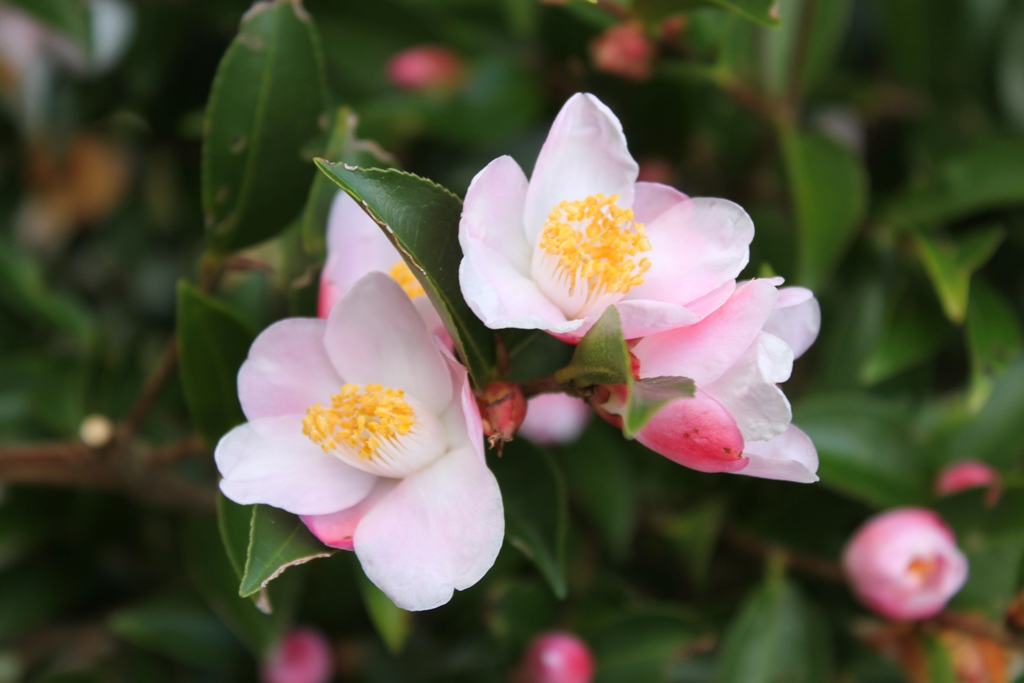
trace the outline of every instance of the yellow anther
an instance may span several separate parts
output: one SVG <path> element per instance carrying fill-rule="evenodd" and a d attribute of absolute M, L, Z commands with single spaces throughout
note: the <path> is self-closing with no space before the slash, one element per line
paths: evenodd
<path fill-rule="evenodd" d="M 389 274 L 403 289 L 410 299 L 414 299 L 420 296 L 424 296 L 426 293 L 422 286 L 416 278 L 404 260 L 399 260 L 390 269 Z"/>
<path fill-rule="evenodd" d="M 624 293 L 644 282 L 643 275 L 652 267 L 648 258 L 636 258 L 639 253 L 652 250 L 643 225 L 634 221 L 633 209 L 623 209 L 617 205 L 618 195 L 606 196 L 600 193 L 581 200 L 563 201 L 553 208 L 543 229 L 539 246 L 547 253 L 559 257 L 558 272 L 569 278 L 571 294 L 580 280 L 591 292 Z"/>
<path fill-rule="evenodd" d="M 345 384 L 339 393 L 331 397 L 331 408 L 325 408 L 319 403 L 307 408 L 307 414 L 303 421 L 303 433 L 326 452 L 345 444 L 357 451 L 361 459 L 373 459 L 383 443 L 393 443 L 406 434 L 416 425 L 416 417 L 412 408 L 404 399 L 404 391 L 370 383 L 364 387 L 354 384 Z"/>

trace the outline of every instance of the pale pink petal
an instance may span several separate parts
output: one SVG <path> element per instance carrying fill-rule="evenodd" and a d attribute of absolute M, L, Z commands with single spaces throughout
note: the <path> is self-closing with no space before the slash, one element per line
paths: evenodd
<path fill-rule="evenodd" d="M 580 200 L 599 193 L 619 196 L 619 206 L 630 207 L 634 202 L 634 185 L 638 172 L 638 166 L 629 153 L 621 125 L 616 116 L 592 94 L 577 93 L 568 100 L 556 118 L 537 160 L 529 183 L 523 220 L 528 244 L 534 245 L 552 209 L 563 200 Z"/>
<path fill-rule="evenodd" d="M 679 376 L 690 377 L 700 386 L 710 383 L 732 366 L 760 332 L 774 305 L 777 295 L 774 279 L 759 279 L 747 282 L 739 286 L 727 302 L 698 323 L 644 338 L 631 350 L 640 362 L 640 376 L 644 378 L 660 376 Z"/>
<path fill-rule="evenodd" d="M 356 528 L 354 543 L 355 551 L 367 576 L 400 608 L 416 611 L 434 608 L 449 601 L 454 590 L 462 590 L 476 583 L 493 564 L 504 539 L 504 516 L 501 496 L 495 477 L 468 447 L 449 453 L 429 466 L 407 477 L 367 513 Z"/>
<path fill-rule="evenodd" d="M 480 243 L 466 253 L 460 265 L 459 273 L 461 290 L 467 303 L 476 315 L 491 329 L 517 328 L 522 329 L 537 329 L 556 332 L 568 332 L 580 327 L 582 321 L 567 321 L 563 312 L 542 293 L 532 279 L 524 276 L 499 252 Z"/>
<path fill-rule="evenodd" d="M 817 481 L 818 455 L 813 443 L 808 436 L 794 425 L 790 425 L 782 434 L 768 441 L 748 441 L 745 445 L 744 453 L 749 459 L 749 464 L 743 469 L 733 473 L 768 479 L 789 481 L 800 483 L 812 483 Z"/>
<path fill-rule="evenodd" d="M 331 281 L 344 294 L 352 285 L 368 272 L 377 271 L 388 273 L 393 266 L 403 259 L 382 230 L 348 193 L 339 190 L 334 199 L 329 214 L 327 232 L 327 244 L 329 257 L 322 273 L 322 279 Z"/>
<path fill-rule="evenodd" d="M 331 258 L 329 257 L 321 274 L 320 285 L 318 295 L 318 317 L 325 320 L 333 307 L 341 297 L 343 292 L 340 286 L 336 284 L 329 278 L 328 273 L 331 268 Z"/>
<path fill-rule="evenodd" d="M 334 308 L 328 319 L 325 340 L 328 355 L 339 373 L 349 382 L 362 385 L 373 383 L 404 390 L 438 414 L 446 408 L 454 395 L 446 365 L 422 319 L 403 289 L 389 276 L 374 271 L 357 282 Z"/>
<path fill-rule="evenodd" d="M 326 514 L 354 505 L 368 494 L 378 477 L 356 469 L 325 453 L 302 433 L 302 415 L 290 415 L 254 420 L 235 428 L 221 439 L 215 450 L 215 461 L 222 477 L 220 487 L 226 497 L 240 504 L 267 504 L 295 514 Z"/>
<path fill-rule="evenodd" d="M 682 465 L 704 472 L 734 472 L 742 469 L 749 463 L 743 455 L 743 438 L 735 422 L 724 407 L 698 388 L 694 397 L 675 401 L 662 408 L 637 435 L 637 440 L 648 448 Z"/>
<path fill-rule="evenodd" d="M 627 299 L 650 299 L 684 305 L 709 293 L 735 278 L 749 261 L 749 247 L 754 235 L 754 225 L 744 210 L 734 203 L 723 199 L 701 197 L 679 202 L 646 225 L 646 231 L 653 249 L 645 254 L 653 264 L 644 277 L 644 283 L 628 292 Z"/>
<path fill-rule="evenodd" d="M 668 185 L 651 182 L 637 182 L 634 187 L 635 193 L 633 205 L 634 217 L 637 222 L 646 225 L 651 224 L 675 206 L 689 199 L 687 195 Z"/>
<path fill-rule="evenodd" d="M 733 280 L 729 280 L 707 294 L 686 304 L 686 308 L 695 314 L 698 319 L 702 319 L 719 308 L 730 298 L 737 288 L 737 283 Z"/>
<path fill-rule="evenodd" d="M 764 330 L 784 340 L 793 349 L 795 358 L 799 358 L 815 341 L 820 330 L 821 318 L 820 307 L 811 290 L 801 287 L 786 287 L 779 290 L 779 297 L 774 310 L 765 324 Z"/>
<path fill-rule="evenodd" d="M 266 328 L 251 345 L 248 357 L 239 370 L 238 381 L 239 401 L 248 420 L 294 414 L 305 414 L 306 408 L 319 402 L 328 404 L 331 396 L 339 391 L 343 383 L 328 356 L 323 343 L 327 325 L 322 319 L 292 318 L 279 321 Z"/>
<path fill-rule="evenodd" d="M 676 304 L 649 300 L 623 300 L 615 305 L 619 314 L 622 331 L 625 339 L 630 340 L 646 336 L 692 324 L 699 320 L 698 316 L 686 308 Z M 594 318 L 590 318 L 587 322 L 596 321 Z M 587 330 L 592 325 L 586 325 Z"/>
<path fill-rule="evenodd" d="M 576 441 L 594 413 L 582 399 L 562 394 L 540 394 L 529 399 L 526 417 L 519 430 L 518 434 L 536 443 L 543 445 L 555 445 L 572 443 Z"/>
<path fill-rule="evenodd" d="M 481 463 L 485 463 L 485 456 L 482 421 L 478 405 L 473 392 L 466 368 L 459 362 L 446 347 L 441 350 L 451 377 L 450 381 L 459 399 L 451 402 L 447 410 L 442 414 L 441 418 L 447 430 L 450 448 L 455 449 L 468 446 L 472 449 Z"/>
<path fill-rule="evenodd" d="M 361 520 L 374 505 L 397 485 L 400 480 L 380 477 L 367 496 L 354 505 L 333 513 L 318 515 L 302 515 L 301 518 L 307 527 L 320 541 L 329 546 L 346 550 L 353 550 L 353 539 L 356 528 Z"/>
<path fill-rule="evenodd" d="M 527 241 L 523 226 L 523 215 L 528 185 L 527 178 L 517 163 L 510 156 L 502 156 L 493 161 L 475 176 L 466 193 L 459 229 L 459 240 L 464 254 L 469 255 L 478 244 L 482 244 L 499 253 L 524 277 L 529 277 L 533 245 Z"/>
<path fill-rule="evenodd" d="M 792 350 L 785 342 L 771 334 L 762 332 L 740 357 L 735 364 L 712 383 L 701 387 L 730 412 L 748 444 L 753 441 L 763 442 L 782 434 L 790 423 L 792 416 L 791 408 L 788 400 L 776 384 L 785 381 L 789 378 L 793 362 Z"/>

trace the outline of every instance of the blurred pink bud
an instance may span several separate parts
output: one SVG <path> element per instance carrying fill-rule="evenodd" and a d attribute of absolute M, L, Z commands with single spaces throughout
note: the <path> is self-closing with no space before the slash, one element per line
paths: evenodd
<path fill-rule="evenodd" d="M 844 551 L 843 563 L 846 574 L 860 600 L 879 613 L 893 619 L 920 619 L 930 617 L 942 611 L 949 599 L 961 589 L 968 575 L 968 561 L 958 548 L 953 533 L 940 517 L 930 510 L 918 508 L 898 508 L 873 517 L 858 529 Z"/>
<path fill-rule="evenodd" d="M 593 413 L 585 402 L 581 399 L 563 394 L 540 394 L 528 400 L 526 417 L 519 431 L 521 435 L 538 444 L 547 445 L 569 444 L 576 441 L 589 421 Z"/>
<path fill-rule="evenodd" d="M 981 487 L 998 486 L 998 474 L 989 466 L 981 462 L 973 460 L 964 460 L 950 464 L 939 473 L 936 483 L 936 490 L 939 495 L 947 495 L 967 489 Z"/>
<path fill-rule="evenodd" d="M 649 157 L 639 160 L 638 182 L 650 182 L 671 185 L 673 180 L 674 172 L 672 165 L 665 159 L 658 157 Z"/>
<path fill-rule="evenodd" d="M 640 81 L 648 79 L 651 74 L 655 52 L 654 47 L 645 32 L 642 23 L 638 21 L 632 21 L 610 28 L 592 41 L 590 46 L 591 58 L 596 69 L 630 79 Z"/>
<path fill-rule="evenodd" d="M 507 441 L 511 440 L 522 424 L 526 415 L 527 406 L 525 397 L 517 384 L 504 381 L 500 381 L 489 384 L 478 400 L 485 435 L 491 438 L 492 442 L 498 440 Z"/>
<path fill-rule="evenodd" d="M 332 677 L 333 665 L 330 644 L 323 634 L 311 629 L 295 629 L 288 633 L 282 640 L 278 648 L 266 661 L 261 671 L 261 678 L 264 683 L 326 683 Z"/>
<path fill-rule="evenodd" d="M 589 683 L 594 675 L 594 661 L 589 648 L 579 637 L 566 632 L 549 632 L 540 635 L 534 639 L 528 648 L 523 661 L 523 683 Z"/>
<path fill-rule="evenodd" d="M 458 86 L 464 78 L 464 66 L 459 56 L 445 47 L 434 45 L 419 45 L 398 53 L 391 58 L 387 66 L 388 75 L 391 81 L 400 88 L 417 91 L 432 90 L 451 90 Z"/>

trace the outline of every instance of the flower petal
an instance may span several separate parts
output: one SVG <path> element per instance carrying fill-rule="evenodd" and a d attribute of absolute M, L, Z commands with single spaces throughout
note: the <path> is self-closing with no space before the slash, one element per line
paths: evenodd
<path fill-rule="evenodd" d="M 673 461 L 696 470 L 707 472 L 732 472 L 741 470 L 749 463 L 743 455 L 743 438 L 735 422 L 724 407 L 698 388 L 694 397 L 675 401 L 662 408 L 636 436 L 640 443 Z"/>
<path fill-rule="evenodd" d="M 356 528 L 354 543 L 355 551 L 367 576 L 399 607 L 414 611 L 434 608 L 449 601 L 454 590 L 462 590 L 476 583 L 494 563 L 504 538 L 504 518 L 501 496 L 495 477 L 468 447 L 452 452 L 404 480 L 369 511 Z"/>
<path fill-rule="evenodd" d="M 676 304 L 650 300 L 623 300 L 615 305 L 619 314 L 622 331 L 625 339 L 629 340 L 647 336 L 693 324 L 699 320 L 698 316 L 686 308 Z M 587 322 L 597 322 L 592 316 Z"/>
<path fill-rule="evenodd" d="M 510 156 L 502 156 L 491 162 L 474 177 L 466 193 L 459 229 L 459 241 L 465 255 L 469 255 L 477 244 L 482 244 L 501 254 L 524 278 L 529 276 L 533 245 L 527 241 L 523 228 L 523 215 L 528 185 L 527 178 L 517 163 Z"/>
<path fill-rule="evenodd" d="M 644 276 L 644 283 L 628 292 L 627 299 L 651 299 L 684 305 L 709 293 L 736 277 L 749 261 L 749 247 L 754 235 L 754 225 L 744 210 L 734 203 L 723 199 L 700 197 L 678 202 L 645 226 L 652 248 L 646 255 L 653 265 Z"/>
<path fill-rule="evenodd" d="M 576 441 L 591 418 L 593 413 L 587 404 L 581 399 L 563 394 L 541 394 L 529 399 L 526 417 L 519 430 L 518 434 L 536 443 L 543 445 L 551 445 L 568 444 Z"/>
<path fill-rule="evenodd" d="M 820 307 L 811 290 L 801 287 L 786 287 L 779 290 L 779 297 L 774 310 L 765 324 L 764 330 L 784 340 L 793 350 L 795 358 L 799 358 L 815 341 L 820 330 L 821 318 Z"/>
<path fill-rule="evenodd" d="M 652 182 L 637 182 L 634 187 L 635 194 L 633 204 L 634 217 L 636 221 L 646 226 L 652 224 L 668 211 L 677 205 L 688 200 L 688 196 L 671 186 Z"/>
<path fill-rule="evenodd" d="M 610 109 L 591 94 L 578 93 L 568 100 L 554 121 L 536 162 L 529 184 L 523 218 L 527 244 L 534 246 L 551 210 L 563 200 L 579 200 L 598 193 L 619 195 L 619 206 L 630 207 L 634 204 L 634 186 L 638 173 L 638 166 L 629 153 L 620 122 Z"/>
<path fill-rule="evenodd" d="M 300 517 L 312 534 L 327 546 L 348 550 L 354 550 L 353 539 L 355 530 L 361 520 L 377 502 L 397 485 L 400 480 L 380 477 L 367 496 L 354 505 L 333 513 L 318 515 L 304 515 Z"/>
<path fill-rule="evenodd" d="M 731 367 L 757 336 L 771 312 L 777 297 L 774 279 L 757 279 L 743 283 L 723 305 L 698 323 L 641 339 L 632 351 L 640 362 L 640 376 L 644 378 L 660 376 L 683 376 L 692 378 L 700 386 L 711 383 Z"/>
<path fill-rule="evenodd" d="M 328 220 L 327 239 L 329 257 L 322 274 L 322 279 L 330 280 L 339 290 L 342 295 L 350 289 L 352 285 L 368 272 L 377 271 L 388 273 L 395 264 L 403 259 L 382 230 L 348 194 L 339 190 L 333 200 Z"/>
<path fill-rule="evenodd" d="M 329 402 L 331 396 L 341 389 L 342 381 L 328 357 L 324 344 L 326 324 L 322 319 L 291 318 L 276 322 L 264 330 L 254 342 L 249 351 L 248 357 L 239 370 L 238 381 L 239 401 L 248 420 L 298 414 L 304 415 L 307 407 L 318 402 Z"/>
<path fill-rule="evenodd" d="M 482 420 L 477 402 L 473 393 L 466 368 L 446 349 L 442 349 L 443 356 L 449 370 L 452 384 L 459 398 L 451 403 L 441 418 L 448 432 L 449 443 L 452 450 L 467 446 L 471 447 L 481 463 L 485 463 L 485 455 Z"/>
<path fill-rule="evenodd" d="M 816 449 L 810 438 L 796 426 L 790 425 L 783 433 L 768 441 L 746 442 L 744 454 L 750 459 L 746 468 L 734 473 L 768 479 L 781 480 L 802 483 L 812 483 L 817 481 L 818 457 Z"/>
<path fill-rule="evenodd" d="M 354 505 L 368 494 L 377 477 L 358 470 L 325 453 L 302 433 L 302 415 L 290 415 L 255 420 L 236 427 L 221 439 L 215 451 L 215 461 L 223 479 L 219 485 L 225 496 L 239 504 L 267 504 L 297 514 L 326 514 Z"/>
<path fill-rule="evenodd" d="M 406 294 L 391 277 L 375 271 L 360 279 L 336 305 L 328 318 L 325 342 L 328 354 L 338 372 L 348 382 L 359 384 L 377 383 L 406 391 L 439 415 L 446 408 L 454 395 L 447 367 L 425 324 Z"/>
<path fill-rule="evenodd" d="M 747 442 L 769 440 L 784 432 L 792 419 L 790 403 L 776 384 L 789 378 L 793 362 L 792 350 L 785 342 L 771 334 L 762 332 L 734 364 L 721 377 L 703 388 L 730 412 Z"/>

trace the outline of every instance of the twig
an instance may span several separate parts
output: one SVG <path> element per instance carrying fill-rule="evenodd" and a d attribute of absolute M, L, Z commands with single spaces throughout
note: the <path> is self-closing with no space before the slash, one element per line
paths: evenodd
<path fill-rule="evenodd" d="M 154 405 L 160 393 L 174 372 L 178 356 L 178 352 L 176 338 L 171 338 L 160 360 L 129 413 L 119 426 L 117 440 L 119 445 L 123 447 L 130 443 Z"/>
<path fill-rule="evenodd" d="M 767 541 L 731 526 L 727 526 L 723 531 L 723 539 L 735 548 L 743 552 L 761 557 L 780 556 L 785 559 L 786 565 L 804 573 L 832 582 L 845 582 L 845 576 L 840 566 L 835 562 L 794 549 L 773 541 Z"/>

